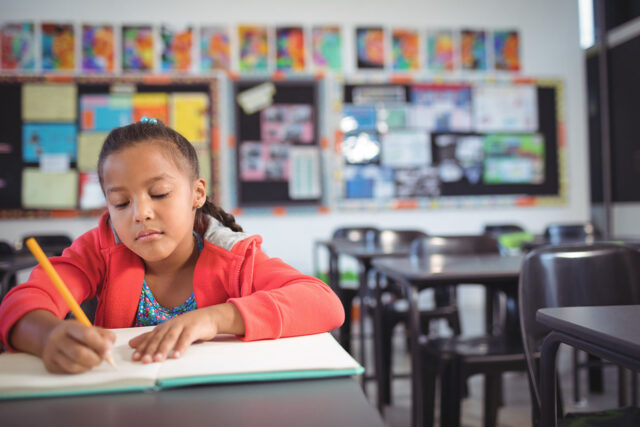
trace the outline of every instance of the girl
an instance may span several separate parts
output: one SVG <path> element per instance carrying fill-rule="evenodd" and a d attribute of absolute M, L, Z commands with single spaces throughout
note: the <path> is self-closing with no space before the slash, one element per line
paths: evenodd
<path fill-rule="evenodd" d="M 115 336 L 106 329 L 158 324 L 152 331 L 132 339 L 133 359 L 148 363 L 181 356 L 194 341 L 211 339 L 219 333 L 235 334 L 248 341 L 325 332 L 340 326 L 344 319 L 344 311 L 338 298 L 323 282 L 302 274 L 277 258 L 270 258 L 260 249 L 261 237 L 246 235 L 232 217 L 206 198 L 206 183 L 199 175 L 197 155 L 192 145 L 180 134 L 153 118 L 112 130 L 108 136 L 99 155 L 98 172 L 108 209 L 101 217 L 98 227 L 79 237 L 62 255 L 50 259 L 78 302 L 98 298 L 94 327 L 86 327 L 74 320 L 62 320 L 69 310 L 41 268 L 35 267 L 28 281 L 9 292 L 0 306 L 0 337 L 7 348 L 31 353 L 41 357 L 49 372 L 79 373 L 98 365 L 110 350 Z"/>

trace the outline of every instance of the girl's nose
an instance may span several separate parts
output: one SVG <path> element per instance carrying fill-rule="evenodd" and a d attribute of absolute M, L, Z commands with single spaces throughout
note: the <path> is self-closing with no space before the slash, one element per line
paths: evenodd
<path fill-rule="evenodd" d="M 135 218 L 134 218 L 136 222 L 143 222 L 148 220 L 153 217 L 153 211 L 151 207 L 151 204 L 149 200 L 139 199 L 134 204 L 134 214 Z"/>

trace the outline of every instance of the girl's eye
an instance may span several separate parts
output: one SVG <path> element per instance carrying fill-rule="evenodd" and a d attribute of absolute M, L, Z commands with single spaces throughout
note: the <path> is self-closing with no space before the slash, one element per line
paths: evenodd
<path fill-rule="evenodd" d="M 129 204 L 129 201 L 124 202 L 119 204 L 114 204 L 115 207 L 119 209 L 121 209 L 125 207 Z"/>
<path fill-rule="evenodd" d="M 170 193 L 168 192 L 166 193 L 154 195 L 151 195 L 152 198 L 157 199 L 161 199 L 165 197 Z"/>

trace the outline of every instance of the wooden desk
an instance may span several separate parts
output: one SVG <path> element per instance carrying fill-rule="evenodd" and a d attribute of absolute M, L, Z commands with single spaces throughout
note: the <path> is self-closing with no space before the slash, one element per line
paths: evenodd
<path fill-rule="evenodd" d="M 158 392 L 109 394 L 72 397 L 0 401 L 0 419 L 5 426 L 24 426 L 41 425 L 67 427 L 71 425 L 88 424 L 94 427 L 146 425 L 176 427 L 216 425 L 234 427 L 256 426 L 279 427 L 290 425 L 302 425 L 312 427 L 342 426 L 383 427 L 383 422 L 378 413 L 368 402 L 356 382 L 350 378 L 327 379 L 200 386 L 163 390 Z"/>
<path fill-rule="evenodd" d="M 475 283 L 501 290 L 507 295 L 507 315 L 504 334 L 514 340 L 521 340 L 517 307 L 517 288 L 522 259 L 521 255 L 509 255 L 488 254 L 469 256 L 432 255 L 418 258 L 412 257 L 376 259 L 371 262 L 376 272 L 393 280 L 401 286 L 409 302 L 409 327 L 411 343 L 411 361 L 412 377 L 421 378 L 422 370 L 419 339 L 420 331 L 418 303 L 418 294 L 420 290 L 441 285 L 453 285 L 463 283 Z M 378 371 L 378 406 L 382 408 L 383 402 L 388 400 L 390 392 L 390 377 L 389 370 L 384 368 L 385 363 L 380 356 L 381 351 L 377 348 L 376 353 Z M 420 403 L 415 399 L 418 395 L 416 388 L 420 382 L 412 380 L 412 412 Z M 381 329 L 382 313 L 376 309 L 375 316 L 375 332 Z M 379 299 L 380 293 L 378 289 L 376 295 Z M 418 415 L 413 411 L 414 420 Z M 375 308 L 381 305 L 379 300 Z"/>
<path fill-rule="evenodd" d="M 547 308 L 538 310 L 535 320 L 553 330 L 543 341 L 541 350 L 540 373 L 541 425 L 548 426 L 557 426 L 556 390 L 556 357 L 559 345 L 563 343 L 595 355 L 631 370 L 640 371 L 640 330 L 637 326 L 640 322 L 640 305 L 631 305 L 627 306 L 604 306 Z"/>

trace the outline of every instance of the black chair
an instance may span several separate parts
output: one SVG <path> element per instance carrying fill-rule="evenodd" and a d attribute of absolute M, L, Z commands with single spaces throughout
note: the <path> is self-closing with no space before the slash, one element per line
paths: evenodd
<path fill-rule="evenodd" d="M 589 222 L 583 223 L 561 223 L 549 224 L 544 231 L 544 237 L 547 242 L 557 245 L 559 244 L 578 243 L 592 244 L 600 237 L 600 233 L 593 224 Z M 588 355 L 585 362 L 580 362 L 580 350 L 573 349 L 572 357 L 573 385 L 573 396 L 574 402 L 579 402 L 581 398 L 580 375 L 580 369 L 584 368 L 588 368 L 588 382 L 590 391 L 600 393 L 604 392 L 603 372 L 602 370 L 603 362 L 598 358 L 594 356 Z"/>
<path fill-rule="evenodd" d="M 486 224 L 484 227 L 483 233 L 497 238 L 501 234 L 521 232 L 526 231 L 522 227 L 516 224 Z"/>
<path fill-rule="evenodd" d="M 497 422 L 497 411 L 501 398 L 501 374 L 510 371 L 521 371 L 525 369 L 525 361 L 522 349 L 520 335 L 516 324 L 517 314 L 515 304 L 507 304 L 507 314 L 511 327 L 505 326 L 499 334 L 491 334 L 491 323 L 487 324 L 489 330 L 487 334 L 473 337 L 463 337 L 437 338 L 421 337 L 422 353 L 423 377 L 413 381 L 422 381 L 422 394 L 415 402 L 422 402 L 421 409 L 425 426 L 433 426 L 436 378 L 440 376 L 441 391 L 440 412 L 440 426 L 460 426 L 460 406 L 466 380 L 473 375 L 481 374 L 485 376 L 484 426 L 495 426 Z M 496 239 L 488 235 L 477 236 L 454 236 L 430 237 L 415 241 L 412 248 L 412 255 L 417 257 L 436 254 L 451 255 L 499 254 L 499 247 Z"/>
<path fill-rule="evenodd" d="M 544 235 L 545 240 L 552 244 L 575 243 L 593 243 L 594 240 L 598 238 L 600 234 L 593 224 L 587 222 L 585 223 L 562 223 L 550 224 L 545 228 Z"/>
<path fill-rule="evenodd" d="M 330 278 L 329 282 L 333 290 L 339 297 L 343 305 L 345 312 L 345 320 L 343 324 L 340 328 L 339 341 L 343 348 L 351 353 L 351 336 L 352 304 L 354 299 L 359 295 L 359 291 L 358 287 L 348 288 L 341 286 L 340 281 L 339 260 L 337 256 L 330 256 L 330 271 L 335 275 Z M 332 240 L 345 240 L 354 243 L 369 243 L 374 244 L 378 238 L 379 230 L 372 226 L 356 226 L 352 227 L 342 227 L 335 230 L 332 235 Z M 328 248 L 331 253 L 332 251 L 330 244 Z"/>
<path fill-rule="evenodd" d="M 632 248 L 620 245 L 597 243 L 592 244 L 549 246 L 534 250 L 525 258 L 520 276 L 519 291 L 520 320 L 532 399 L 532 417 L 534 426 L 539 425 L 541 401 L 544 397 L 540 395 L 538 361 L 538 352 L 544 338 L 550 331 L 542 325 L 536 322 L 536 313 L 540 308 L 557 307 L 640 304 L 640 252 Z M 620 410 L 595 414 L 573 414 L 561 425 L 582 426 L 621 425 L 619 420 L 632 418 L 631 424 L 623 425 L 640 425 L 636 411 Z"/>
<path fill-rule="evenodd" d="M 63 250 L 72 244 L 72 239 L 68 235 L 58 234 L 42 234 L 38 235 L 31 235 L 23 237 L 22 242 L 22 250 L 27 252 L 26 240 L 31 237 L 35 238 L 39 245 L 48 256 L 57 256 L 61 255 Z"/>
<path fill-rule="evenodd" d="M 16 285 L 17 281 L 16 275 L 13 271 L 9 270 L 0 270 L 0 302 L 4 296 L 10 289 Z M 12 245 L 4 241 L 0 241 L 0 257 L 9 257 L 14 254 L 15 251 Z M 10 275 L 6 277 L 6 275 Z"/>

